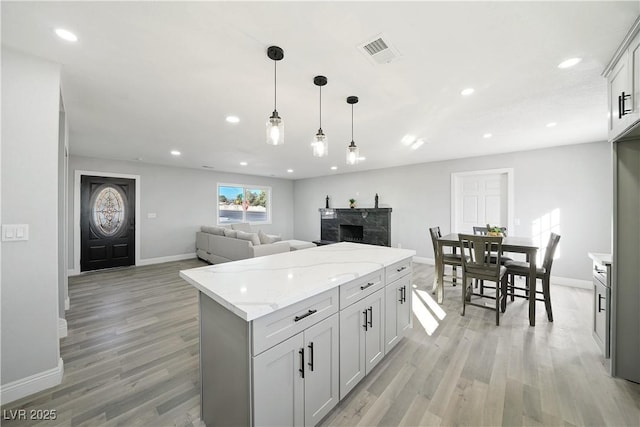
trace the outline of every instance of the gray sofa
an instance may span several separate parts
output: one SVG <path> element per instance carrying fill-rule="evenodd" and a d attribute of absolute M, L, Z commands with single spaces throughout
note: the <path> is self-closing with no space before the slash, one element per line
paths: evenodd
<path fill-rule="evenodd" d="M 228 226 L 202 226 L 200 231 L 196 233 L 196 253 L 199 258 L 214 264 L 274 254 L 290 251 L 289 241 L 281 241 L 279 236 L 265 234 L 261 231 L 254 233 L 248 223 L 241 223 Z"/>

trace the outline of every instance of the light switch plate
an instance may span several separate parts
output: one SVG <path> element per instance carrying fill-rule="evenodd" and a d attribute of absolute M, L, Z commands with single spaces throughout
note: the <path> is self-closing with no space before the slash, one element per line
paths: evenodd
<path fill-rule="evenodd" d="M 148 219 L 153 219 L 157 217 L 156 213 L 148 213 L 147 216 Z"/>
<path fill-rule="evenodd" d="M 2 241 L 25 241 L 29 239 L 29 224 L 2 224 Z"/>

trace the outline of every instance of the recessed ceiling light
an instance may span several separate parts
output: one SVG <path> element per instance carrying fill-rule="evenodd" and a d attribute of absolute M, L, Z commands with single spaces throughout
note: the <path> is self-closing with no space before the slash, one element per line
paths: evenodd
<path fill-rule="evenodd" d="M 333 166 L 329 169 L 333 170 L 337 170 L 339 168 L 337 166 Z"/>
<path fill-rule="evenodd" d="M 247 166 L 248 164 L 247 162 L 243 161 L 239 163 L 241 164 L 239 165 L 243 166 Z"/>
<path fill-rule="evenodd" d="M 412 144 L 410 148 L 413 150 L 415 150 L 422 146 L 423 145 L 425 141 L 423 139 L 419 139 L 414 143 Z"/>
<path fill-rule="evenodd" d="M 487 139 L 492 137 L 492 134 L 490 133 L 485 133 L 484 135 L 483 133 L 483 138 Z"/>
<path fill-rule="evenodd" d="M 552 128 L 550 127 L 554 127 L 558 124 L 555 122 L 551 122 L 545 125 L 547 126 L 545 127 Z"/>
<path fill-rule="evenodd" d="M 288 174 L 289 173 L 293 173 L 295 171 L 292 169 L 287 169 Z"/>
<path fill-rule="evenodd" d="M 238 123 L 240 121 L 239 117 L 231 115 L 226 117 L 226 121 L 230 123 Z"/>
<path fill-rule="evenodd" d="M 170 153 L 174 156 L 180 156 L 181 154 L 181 152 L 177 150 L 172 150 Z"/>
<path fill-rule="evenodd" d="M 475 90 L 472 88 L 467 88 L 459 92 L 462 94 L 460 95 L 467 96 L 473 94 Z"/>
<path fill-rule="evenodd" d="M 562 62 L 558 65 L 558 68 L 565 69 L 574 66 L 580 62 L 583 59 L 575 57 L 577 58 L 571 58 L 566 60 Z"/>
<path fill-rule="evenodd" d="M 69 31 L 64 29 L 59 28 L 55 30 L 56 35 L 64 40 L 72 42 L 76 42 L 78 39 L 76 35 Z"/>
<path fill-rule="evenodd" d="M 404 136 L 401 141 L 403 144 L 408 146 L 412 144 L 416 139 L 417 138 L 413 135 L 408 134 Z"/>
<path fill-rule="evenodd" d="M 361 156 L 356 159 L 359 161 L 365 161 L 366 159 L 366 157 Z"/>

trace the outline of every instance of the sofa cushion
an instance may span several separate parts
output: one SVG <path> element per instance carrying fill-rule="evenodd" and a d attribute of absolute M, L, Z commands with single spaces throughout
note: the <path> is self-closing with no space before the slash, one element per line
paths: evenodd
<path fill-rule="evenodd" d="M 249 223 L 238 223 L 230 225 L 234 231 L 235 230 L 242 231 L 248 233 L 253 233 L 253 231 Z"/>
<path fill-rule="evenodd" d="M 237 237 L 238 239 L 250 241 L 254 246 L 256 246 L 260 245 L 260 241 L 259 237 L 257 233 L 249 233 L 238 230 L 237 233 Z"/>
<path fill-rule="evenodd" d="M 261 244 L 269 244 L 277 242 L 282 240 L 281 236 L 277 235 L 269 235 L 265 233 L 261 230 L 258 231 L 258 235 Z"/>
<path fill-rule="evenodd" d="M 224 230 L 226 229 L 225 227 L 215 226 L 201 226 L 201 231 L 212 234 L 217 235 L 224 235 Z"/>
<path fill-rule="evenodd" d="M 236 230 L 228 229 L 225 228 L 224 231 L 224 236 L 227 237 L 233 238 L 237 238 L 237 232 Z"/>

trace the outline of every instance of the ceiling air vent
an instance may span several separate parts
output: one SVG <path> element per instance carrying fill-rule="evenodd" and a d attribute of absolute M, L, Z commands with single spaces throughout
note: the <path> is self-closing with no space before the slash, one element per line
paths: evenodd
<path fill-rule="evenodd" d="M 386 37 L 381 34 L 376 36 L 372 39 L 359 45 L 358 48 L 373 64 L 383 64 L 392 62 L 401 56 L 399 53 L 392 45 Z"/>

